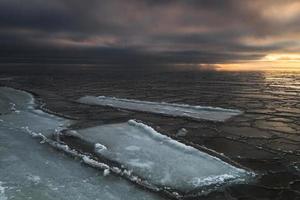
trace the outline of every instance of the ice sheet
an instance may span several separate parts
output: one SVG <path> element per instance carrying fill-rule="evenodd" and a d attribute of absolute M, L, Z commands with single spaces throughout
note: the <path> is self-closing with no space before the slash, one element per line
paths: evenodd
<path fill-rule="evenodd" d="M 33 132 L 38 133 L 42 132 L 43 135 L 47 136 L 51 135 L 55 132 L 58 132 L 70 123 L 70 121 L 50 114 L 45 113 L 40 110 L 33 108 L 35 107 L 34 100 L 33 96 L 28 93 L 23 91 L 17 90 L 11 88 L 1 87 L 0 90 L 0 113 L 1 111 L 0 119 L 2 123 L 13 128 L 17 128 L 25 130 L 28 132 Z"/>
<path fill-rule="evenodd" d="M 56 200 L 60 199 L 69 200 L 97 200 L 95 199 L 116 200 L 124 199 L 127 200 L 156 200 L 163 198 L 137 187 L 131 183 L 113 175 L 103 176 L 103 171 L 90 168 L 74 159 L 56 150 L 45 144 L 40 144 L 40 138 L 55 146 L 59 149 L 72 152 L 66 145 L 60 145 L 46 138 L 57 130 L 65 127 L 70 121 L 34 109 L 32 96 L 27 93 L 8 88 L 0 88 L 0 102 L 4 111 L 0 116 L 0 200 L 14 199 L 19 200 L 29 199 L 38 200 Z M 11 109 L 9 103 L 14 103 L 17 109 Z M 105 175 L 109 175 L 106 170 Z M 83 158 L 88 159 L 88 157 Z"/>
<path fill-rule="evenodd" d="M 26 109 L 33 106 L 34 101 L 32 96 L 31 95 L 27 93 L 22 91 L 18 91 L 11 88 L 5 87 L 0 87 L 0 114 L 5 114 L 13 112 L 18 112 L 19 110 Z"/>
<path fill-rule="evenodd" d="M 171 116 L 177 116 L 198 119 L 217 121 L 224 121 L 228 119 L 233 116 L 241 114 L 241 111 L 237 110 L 219 108 L 215 107 L 195 106 L 183 104 L 177 104 L 160 102 L 138 101 L 140 100 L 125 99 L 112 97 L 100 96 L 97 97 L 93 96 L 87 96 L 79 98 L 78 102 L 86 104 L 106 106 L 132 110 L 147 112 L 161 114 Z"/>
<path fill-rule="evenodd" d="M 95 143 L 95 152 L 101 156 L 118 163 L 142 179 L 161 188 L 170 188 L 182 192 L 187 192 L 207 186 L 243 181 L 249 177 L 251 173 L 239 168 L 233 166 L 219 159 L 192 147 L 183 144 L 159 133 L 147 125 L 131 120 L 127 123 L 124 123 L 94 127 L 80 130 L 75 134 L 82 139 Z"/>

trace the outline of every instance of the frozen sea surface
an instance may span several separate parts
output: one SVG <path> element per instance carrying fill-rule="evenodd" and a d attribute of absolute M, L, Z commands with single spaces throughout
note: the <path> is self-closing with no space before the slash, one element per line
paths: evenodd
<path fill-rule="evenodd" d="M 128 182 L 119 177 L 111 176 L 103 176 L 103 172 L 90 168 L 74 159 L 56 150 L 45 144 L 40 144 L 39 138 L 30 137 L 38 134 L 42 134 L 48 136 L 67 125 L 69 121 L 43 112 L 39 110 L 34 109 L 34 100 L 32 96 L 27 93 L 9 88 L 0 88 L 0 191 L 0 200 L 6 200 L 10 199 L 21 200 L 33 199 L 34 200 L 56 200 L 60 199 L 91 200 L 101 199 L 110 200 L 118 200 L 122 199 L 135 200 L 163 199 L 153 194 L 143 190 Z"/>
<path fill-rule="evenodd" d="M 74 131 L 68 133 L 87 141 L 95 144 L 95 152 L 99 155 L 107 159 L 118 163 L 142 179 L 161 188 L 165 188 L 185 193 L 205 187 L 210 186 L 219 186 L 228 183 L 245 181 L 249 177 L 251 173 L 231 165 L 219 159 L 192 147 L 185 145 L 159 133 L 145 124 L 131 120 L 127 123 L 122 123 L 109 125 L 105 125 Z"/>
<path fill-rule="evenodd" d="M 112 97 L 100 96 L 97 97 L 93 96 L 87 96 L 79 98 L 78 102 L 92 105 L 96 105 L 107 106 L 125 109 L 154 113 L 172 116 L 188 117 L 188 118 L 208 120 L 215 121 L 224 121 L 234 116 L 241 114 L 241 111 L 237 110 L 219 108 L 215 107 L 195 106 L 183 104 L 177 104 L 171 103 L 142 101 L 138 100 L 126 99 Z"/>

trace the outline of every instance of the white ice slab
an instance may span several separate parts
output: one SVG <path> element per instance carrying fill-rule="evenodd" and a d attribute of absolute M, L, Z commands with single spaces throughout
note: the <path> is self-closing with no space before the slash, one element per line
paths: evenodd
<path fill-rule="evenodd" d="M 78 137 L 78 134 L 84 140 L 95 143 L 95 152 L 108 159 L 119 163 L 139 177 L 157 186 L 164 187 L 168 187 L 181 192 L 186 192 L 206 186 L 243 181 L 248 177 L 250 173 L 242 169 L 233 166 L 219 159 L 192 147 L 185 145 L 159 133 L 147 125 L 131 120 L 127 123 L 100 126 L 79 130 L 74 135 Z"/>
<path fill-rule="evenodd" d="M 125 109 L 139 111 L 161 114 L 169 116 L 177 116 L 198 119 L 217 121 L 224 121 L 228 119 L 233 116 L 241 114 L 241 111 L 237 110 L 230 109 L 226 109 L 215 107 L 195 106 L 183 104 L 179 104 L 159 102 L 154 102 L 126 99 L 112 97 L 100 96 L 97 97 L 93 96 L 86 96 L 79 98 L 78 102 L 86 104 L 95 105 L 107 106 Z"/>
<path fill-rule="evenodd" d="M 43 112 L 33 108 L 33 97 L 27 93 L 12 89 L 6 88 L 0 88 L 0 100 L 1 110 L 0 121 L 0 200 L 7 200 L 11 199 L 22 200 L 28 199 L 37 200 L 56 200 L 60 199 L 67 200 L 118 200 L 122 199 L 129 200 L 158 200 L 162 198 L 141 189 L 119 177 L 112 175 L 103 177 L 103 172 L 90 168 L 76 160 L 52 148 L 46 144 L 40 144 L 40 139 L 31 137 L 40 134 L 47 136 L 70 123 L 66 120 Z M 14 103 L 16 107 L 12 109 L 9 103 Z"/>

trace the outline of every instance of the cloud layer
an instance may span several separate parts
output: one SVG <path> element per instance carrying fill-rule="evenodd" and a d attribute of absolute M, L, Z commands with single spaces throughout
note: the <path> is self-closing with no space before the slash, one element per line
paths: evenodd
<path fill-rule="evenodd" d="M 83 63 L 134 66 L 194 65 L 205 66 L 221 63 L 247 62 L 260 59 L 271 53 L 295 53 L 300 52 L 300 2 L 296 0 L 226 0 L 222 1 L 216 0 L 111 0 L 90 0 L 86 1 L 78 0 L 0 0 L 0 42 L 1 46 L 0 55 L 0 63 L 33 63 Z"/>

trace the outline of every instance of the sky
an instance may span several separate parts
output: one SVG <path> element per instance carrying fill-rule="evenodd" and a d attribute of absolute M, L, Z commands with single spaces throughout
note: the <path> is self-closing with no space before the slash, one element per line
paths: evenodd
<path fill-rule="evenodd" d="M 84 0 L 0 0 L 0 63 L 79 64 L 94 64 L 100 66 L 116 66 L 142 68 L 161 68 L 227 70 L 300 70 L 300 0 L 294 0 Z"/>

